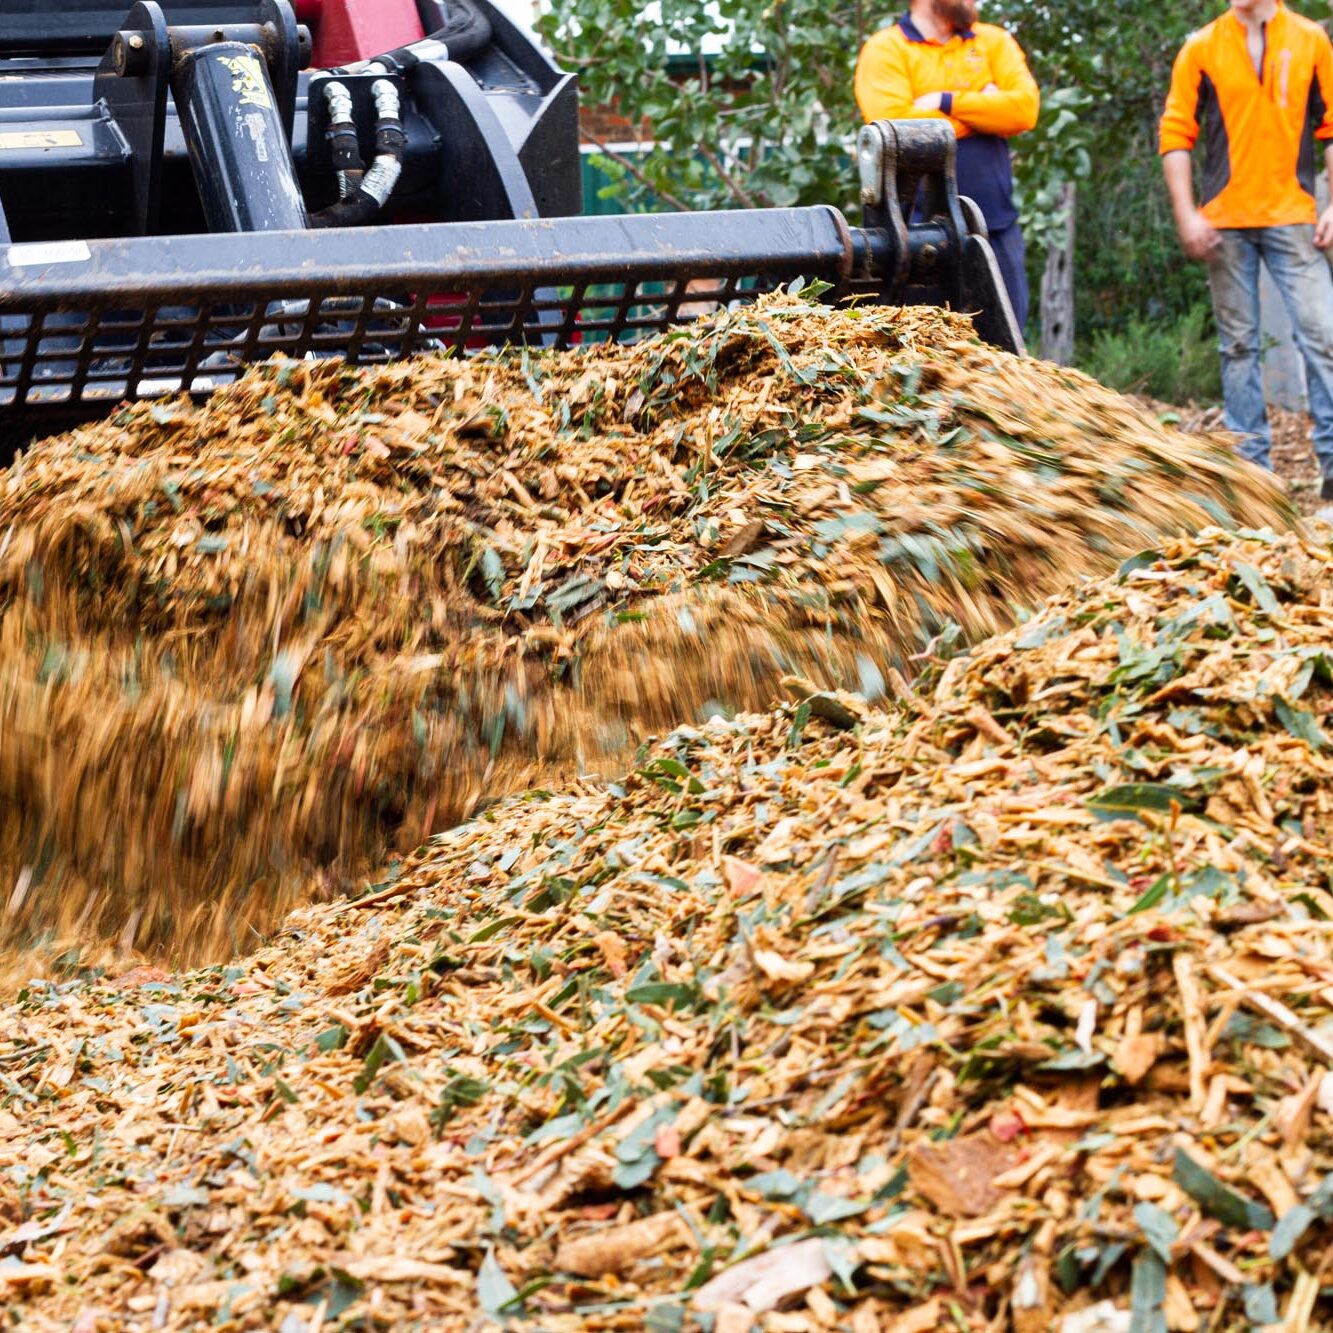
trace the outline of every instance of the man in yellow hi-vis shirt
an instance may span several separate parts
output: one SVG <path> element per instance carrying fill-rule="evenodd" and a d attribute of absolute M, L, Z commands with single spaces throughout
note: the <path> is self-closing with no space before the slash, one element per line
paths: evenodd
<path fill-rule="evenodd" d="M 912 0 L 909 12 L 871 37 L 861 52 L 856 73 L 855 94 L 864 119 L 946 118 L 952 123 L 958 138 L 957 167 L 960 191 L 980 206 L 1020 328 L 1027 322 L 1028 296 L 1023 239 L 1013 198 L 1013 181 L 1008 139 L 1036 126 L 1041 98 L 1018 42 L 1000 27 L 977 22 L 977 0 Z"/>

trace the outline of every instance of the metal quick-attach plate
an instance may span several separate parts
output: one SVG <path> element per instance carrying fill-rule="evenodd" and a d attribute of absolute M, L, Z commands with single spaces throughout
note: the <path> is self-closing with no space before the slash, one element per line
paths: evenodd
<path fill-rule="evenodd" d="M 192 236 L 87 243 L 88 259 L 75 263 L 63 254 L 25 255 L 46 262 L 0 264 L 0 424 L 93 415 L 120 400 L 186 390 L 201 395 L 237 377 L 246 363 L 278 354 L 296 358 L 342 356 L 359 363 L 384 362 L 434 347 L 465 351 L 506 342 L 554 346 L 636 339 L 799 278 L 823 280 L 834 297 L 853 294 L 881 295 L 872 276 L 873 238 L 852 231 L 835 208 L 807 208 L 756 212 L 555 219 L 228 236 Z"/>
<path fill-rule="evenodd" d="M 127 144 L 130 154 L 133 201 L 132 224 L 135 234 L 150 235 L 158 226 L 170 66 L 168 31 L 161 7 L 152 0 L 140 0 L 129 12 L 125 20 L 127 30 L 142 39 L 144 54 L 143 69 L 139 74 L 122 76 L 117 72 L 113 52 L 106 53 L 95 79 L 94 96 L 107 106 Z"/>
<path fill-rule="evenodd" d="M 858 171 L 865 226 L 886 237 L 885 284 L 910 303 L 946 305 L 976 315 L 978 331 L 988 342 L 1021 354 L 1025 346 L 978 209 L 960 197 L 956 173 L 956 140 L 952 127 L 945 121 L 876 121 L 862 128 L 858 142 Z"/>

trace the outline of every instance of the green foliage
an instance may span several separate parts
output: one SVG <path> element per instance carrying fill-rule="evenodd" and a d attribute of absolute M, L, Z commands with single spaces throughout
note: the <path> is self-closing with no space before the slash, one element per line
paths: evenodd
<path fill-rule="evenodd" d="M 1221 396 L 1220 370 L 1210 306 L 1201 302 L 1181 316 L 1164 318 L 1133 316 L 1119 329 L 1104 327 L 1093 334 L 1079 358 L 1080 367 L 1106 385 L 1127 392 L 1141 393 L 1167 403 L 1214 402 Z"/>
<path fill-rule="evenodd" d="M 851 151 L 860 120 L 852 92 L 856 56 L 868 34 L 906 9 L 906 0 L 779 0 L 759 6 L 747 0 L 662 0 L 660 15 L 648 19 L 639 0 L 550 0 L 540 30 L 566 68 L 579 71 L 585 105 L 615 107 L 633 122 L 650 124 L 653 147 L 645 156 L 605 151 L 598 160 L 606 202 L 625 207 L 707 208 L 832 203 L 856 213 Z M 1199 363 L 1213 351 L 1188 352 L 1181 341 L 1208 297 L 1203 267 L 1185 260 L 1177 243 L 1157 156 L 1157 125 L 1176 53 L 1189 33 L 1224 11 L 1224 0 L 1119 0 L 1115 5 L 1069 5 L 1053 0 L 986 0 L 982 18 L 1008 27 L 1022 44 L 1044 96 L 1038 128 L 1014 141 L 1016 182 L 1034 284 L 1039 280 L 1047 242 L 1061 221 L 1060 186 L 1078 182 L 1076 274 L 1077 328 L 1096 358 L 1121 366 L 1121 380 L 1190 385 L 1195 397 L 1211 396 L 1216 373 L 1205 376 Z M 1135 358 L 1129 332 L 1164 323 L 1150 356 Z M 1327 19 L 1328 0 L 1295 0 L 1292 9 Z M 711 56 L 675 54 L 717 49 Z"/>
<path fill-rule="evenodd" d="M 1076 86 L 1066 86 L 1044 93 L 1041 118 L 1035 130 L 1015 142 L 1015 197 L 1030 254 L 1040 258 L 1065 221 L 1061 187 L 1064 183 L 1088 181 L 1093 172 L 1094 133 L 1090 113 L 1094 105 L 1093 96 Z"/>
<path fill-rule="evenodd" d="M 831 203 L 852 209 L 856 188 L 851 153 L 859 123 L 851 84 L 856 54 L 865 37 L 903 5 L 859 0 L 783 0 L 763 7 L 744 0 L 663 0 L 659 21 L 646 21 L 640 0 L 554 0 L 538 26 L 564 67 L 578 71 L 585 105 L 614 107 L 634 123 L 649 122 L 653 149 L 641 157 L 605 151 L 598 166 L 609 182 L 606 190 L 627 207 L 652 199 L 657 206 L 689 209 Z M 682 57 L 674 53 L 706 50 L 717 54 Z"/>

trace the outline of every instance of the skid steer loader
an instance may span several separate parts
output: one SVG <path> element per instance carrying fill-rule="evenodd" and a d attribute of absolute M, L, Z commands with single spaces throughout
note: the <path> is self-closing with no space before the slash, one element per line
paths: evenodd
<path fill-rule="evenodd" d="M 1014 351 L 1022 344 L 978 210 L 957 192 L 952 131 L 944 123 L 883 121 L 863 128 L 857 151 L 863 222 L 855 227 L 834 207 L 581 218 L 577 81 L 488 0 L 296 0 L 141 0 L 128 9 L 112 0 L 0 0 L 0 443 L 11 450 L 33 434 L 96 416 L 123 400 L 179 393 L 205 396 L 258 358 L 342 356 L 359 363 L 393 360 L 424 349 L 523 343 L 543 346 L 630 339 L 658 331 L 710 304 L 740 301 L 798 277 L 828 283 L 827 298 L 939 304 L 974 313 L 980 336 Z"/>

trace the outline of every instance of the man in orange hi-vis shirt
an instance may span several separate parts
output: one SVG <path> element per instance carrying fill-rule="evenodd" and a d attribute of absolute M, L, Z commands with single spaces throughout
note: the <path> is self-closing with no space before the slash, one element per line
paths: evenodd
<path fill-rule="evenodd" d="M 1333 501 L 1333 276 L 1321 251 L 1333 244 L 1333 208 L 1318 217 L 1315 198 L 1316 144 L 1322 144 L 1325 163 L 1333 167 L 1333 44 L 1322 27 L 1287 10 L 1280 0 L 1232 0 L 1229 12 L 1191 36 L 1177 58 L 1159 136 L 1165 174 L 1182 246 L 1189 257 L 1207 261 L 1221 355 L 1227 426 L 1242 436 L 1242 453 L 1269 467 L 1271 437 L 1261 379 L 1259 289 L 1260 263 L 1266 264 L 1289 312 L 1305 365 L 1324 502 Z M 1206 137 L 1202 206 L 1195 202 L 1190 155 L 1201 133 Z"/>
<path fill-rule="evenodd" d="M 1020 329 L 1027 323 L 1028 293 L 1023 239 L 1013 198 L 1013 181 L 1008 139 L 1035 127 L 1041 99 L 1019 44 L 1002 28 L 977 22 L 978 0 L 911 0 L 910 12 L 870 37 L 859 56 L 854 87 L 864 120 L 929 118 L 950 120 L 958 137 L 957 170 L 960 192 L 976 201 L 987 223 L 991 241 Z"/>

